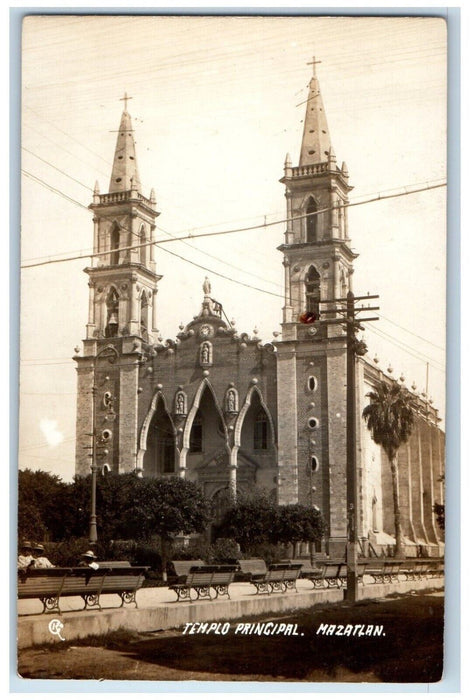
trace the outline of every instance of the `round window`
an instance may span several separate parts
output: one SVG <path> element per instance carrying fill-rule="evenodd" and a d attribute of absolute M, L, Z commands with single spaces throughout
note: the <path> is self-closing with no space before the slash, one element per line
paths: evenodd
<path fill-rule="evenodd" d="M 318 419 L 314 417 L 310 417 L 308 420 L 308 426 L 310 429 L 314 429 L 317 428 L 318 424 Z"/>

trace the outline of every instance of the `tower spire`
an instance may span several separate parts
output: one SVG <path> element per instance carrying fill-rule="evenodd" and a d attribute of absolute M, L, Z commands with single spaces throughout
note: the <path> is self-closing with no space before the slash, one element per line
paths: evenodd
<path fill-rule="evenodd" d="M 127 102 L 133 97 L 129 97 L 126 92 L 123 98 L 119 98 L 124 101 L 124 109 L 122 115 L 116 143 L 115 152 L 109 189 L 109 193 L 126 191 L 133 189 L 141 192 L 141 184 L 137 164 L 135 144 L 131 119 L 130 115 L 127 110 Z"/>
<path fill-rule="evenodd" d="M 317 60 L 313 57 L 312 61 L 306 65 L 312 65 L 313 70 L 313 74 L 309 84 L 309 92 L 306 107 L 303 136 L 302 141 L 299 164 L 301 166 L 314 164 L 328 161 L 328 157 L 331 146 L 331 141 L 326 116 L 320 91 L 319 81 L 316 75 L 316 65 L 322 62 Z"/>

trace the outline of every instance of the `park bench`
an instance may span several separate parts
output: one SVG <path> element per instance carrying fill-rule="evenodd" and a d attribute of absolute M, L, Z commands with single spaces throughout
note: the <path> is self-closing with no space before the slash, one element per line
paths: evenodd
<path fill-rule="evenodd" d="M 309 561 L 304 559 L 292 559 L 288 560 L 281 560 L 281 563 L 288 563 L 298 565 L 301 567 L 299 578 L 307 579 L 312 582 L 314 588 L 320 588 L 324 587 L 325 583 L 323 576 L 324 568 L 324 564 L 322 563 L 313 567 Z"/>
<path fill-rule="evenodd" d="M 340 588 L 346 586 L 347 580 L 347 564 L 343 561 L 323 561 L 322 565 L 321 579 L 325 582 L 327 588 L 337 587 Z"/>
<path fill-rule="evenodd" d="M 192 567 L 198 567 L 205 566 L 207 565 L 205 561 L 198 559 L 200 560 L 174 560 L 170 562 L 169 571 L 169 576 L 176 579 L 175 583 L 184 583 Z"/>
<path fill-rule="evenodd" d="M 187 601 L 192 602 L 195 600 L 204 599 L 213 600 L 221 596 L 227 596 L 230 600 L 229 589 L 229 585 L 233 582 L 237 566 L 235 565 L 201 565 L 190 567 L 189 571 L 185 577 L 184 581 L 180 581 L 171 585 L 169 588 L 175 592 L 177 596 L 177 602 L 182 601 Z M 196 598 L 191 598 L 191 591 L 196 592 Z M 215 593 L 214 598 L 211 593 L 211 588 Z"/>
<path fill-rule="evenodd" d="M 246 580 L 251 581 L 262 578 L 266 575 L 268 569 L 264 560 L 262 559 L 252 558 L 254 559 L 242 559 L 238 560 L 238 565 L 240 570 L 245 576 Z"/>
<path fill-rule="evenodd" d="M 390 583 L 394 581 L 397 583 L 399 574 L 402 573 L 403 561 L 395 559 L 374 559 L 365 563 L 365 575 L 370 575 L 373 579 L 374 583 Z"/>
<path fill-rule="evenodd" d="M 256 593 L 266 593 L 270 594 L 276 591 L 284 593 L 288 590 L 294 590 L 297 592 L 296 582 L 300 574 L 302 566 L 301 564 L 281 563 L 270 565 L 265 573 L 256 573 L 251 576 L 250 581 L 256 588 Z"/>
<path fill-rule="evenodd" d="M 406 560 L 401 566 L 400 573 L 404 575 L 406 580 L 420 580 L 426 578 L 433 578 L 442 576 L 444 573 L 444 563 L 443 559 L 428 560 L 419 558 L 412 560 Z"/>
<path fill-rule="evenodd" d="M 66 568 L 57 567 L 49 569 L 19 569 L 18 574 L 18 599 L 37 598 L 43 603 L 43 612 L 60 612 L 60 599 L 64 597 L 79 596 L 84 602 L 84 609 L 101 609 L 100 598 L 101 593 L 117 593 L 121 598 L 121 607 L 126 603 L 134 603 L 137 608 L 135 593 L 141 587 L 148 567 L 125 567 L 113 569 L 107 568 L 94 569 L 87 567 Z"/>
<path fill-rule="evenodd" d="M 121 560 L 117 560 L 115 561 L 111 560 L 109 561 L 101 561 L 97 562 L 100 568 L 127 568 L 131 567 L 131 563 L 128 561 Z"/>

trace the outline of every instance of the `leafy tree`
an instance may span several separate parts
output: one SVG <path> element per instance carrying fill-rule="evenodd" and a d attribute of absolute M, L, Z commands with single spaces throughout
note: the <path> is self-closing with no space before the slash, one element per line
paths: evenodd
<path fill-rule="evenodd" d="M 400 557 L 403 553 L 401 518 L 398 496 L 398 471 L 397 454 L 400 446 L 408 441 L 411 435 L 414 423 L 414 415 L 411 395 L 396 382 L 390 384 L 383 381 L 378 384 L 375 390 L 367 394 L 371 401 L 363 410 L 363 417 L 375 443 L 381 445 L 385 452 L 389 461 L 392 475 L 392 488 L 394 512 L 395 536 L 396 541 L 395 556 Z"/>
<path fill-rule="evenodd" d="M 48 538 L 53 540 L 62 539 L 68 535 L 71 525 L 67 507 L 69 500 L 69 494 L 70 486 L 62 481 L 60 477 L 41 470 L 24 469 L 19 471 L 18 480 L 18 532 L 20 539 L 26 538 L 38 541 Z"/>
<path fill-rule="evenodd" d="M 276 519 L 276 505 L 265 492 L 255 492 L 247 496 L 240 495 L 237 504 L 228 509 L 224 515 L 218 531 L 219 536 L 235 539 L 239 544 L 243 552 L 248 552 L 251 546 L 267 541 L 271 541 L 272 529 Z"/>
<path fill-rule="evenodd" d="M 290 505 L 282 505 L 277 508 L 277 515 L 271 537 L 273 542 L 293 545 L 295 553 L 297 542 L 313 542 L 321 538 L 325 531 L 326 527 L 319 510 L 314 509 L 313 507 L 301 504 L 292 504 Z"/>
<path fill-rule="evenodd" d="M 132 500 L 122 515 L 122 520 L 125 524 L 126 534 L 137 539 L 149 539 L 154 535 L 159 535 L 162 543 L 162 566 L 164 579 L 166 574 L 167 553 L 172 540 L 176 535 L 203 532 L 210 521 L 210 510 L 209 503 L 204 497 L 199 487 L 192 482 L 181 478 L 174 477 L 167 479 L 155 479 L 151 478 L 135 479 Z"/>

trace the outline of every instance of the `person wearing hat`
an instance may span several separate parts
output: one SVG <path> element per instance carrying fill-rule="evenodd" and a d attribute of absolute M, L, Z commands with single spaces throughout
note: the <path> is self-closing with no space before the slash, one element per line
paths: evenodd
<path fill-rule="evenodd" d="M 17 569 L 23 569 L 28 568 L 31 564 L 33 560 L 32 551 L 32 546 L 31 542 L 27 541 L 23 541 L 20 547 L 19 555 L 17 561 Z"/>
<path fill-rule="evenodd" d="M 82 558 L 78 565 L 80 567 L 88 567 L 96 570 L 100 567 L 96 562 L 96 557 L 91 549 L 81 555 L 81 559 Z"/>
<path fill-rule="evenodd" d="M 44 554 L 45 550 L 43 544 L 37 543 L 32 547 L 33 553 L 33 558 L 32 565 L 35 568 L 54 568 L 54 566 Z"/>

